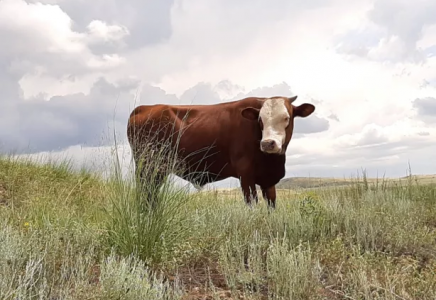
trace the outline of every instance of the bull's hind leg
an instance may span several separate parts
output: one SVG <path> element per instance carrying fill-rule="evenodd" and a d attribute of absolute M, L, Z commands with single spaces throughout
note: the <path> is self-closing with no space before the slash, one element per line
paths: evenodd
<path fill-rule="evenodd" d="M 152 161 L 152 157 L 144 155 L 135 155 L 136 177 L 137 187 L 139 190 L 139 194 L 146 197 L 144 198 L 153 209 L 155 207 L 159 196 L 159 191 L 163 183 L 165 178 L 165 174 L 157 163 Z"/>
<path fill-rule="evenodd" d="M 269 208 L 275 208 L 276 198 L 276 190 L 275 186 L 271 186 L 273 187 L 264 188 L 266 187 L 261 187 L 263 199 L 267 201 L 268 207 Z"/>

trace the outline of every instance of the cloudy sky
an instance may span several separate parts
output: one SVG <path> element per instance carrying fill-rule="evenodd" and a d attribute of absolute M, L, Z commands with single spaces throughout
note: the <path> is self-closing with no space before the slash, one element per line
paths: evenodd
<path fill-rule="evenodd" d="M 127 164 L 130 158 L 129 149 L 126 145 L 125 128 L 129 113 L 136 105 L 159 103 L 218 103 L 248 96 L 298 95 L 298 104 L 308 102 L 316 105 L 316 112 L 308 118 L 296 120 L 295 136 L 288 149 L 287 176 L 349 176 L 364 168 L 372 175 L 405 176 L 410 161 L 412 172 L 426 174 L 435 173 L 436 111 L 436 13 L 436 0 L 406 0 L 256 0 L 92 0 L 0 0 L 0 143 L 0 151 L 33 155 L 67 155 L 79 164 L 89 155 L 88 162 L 97 163 L 110 154 L 114 144 L 113 131 L 117 133 L 119 149 Z"/>

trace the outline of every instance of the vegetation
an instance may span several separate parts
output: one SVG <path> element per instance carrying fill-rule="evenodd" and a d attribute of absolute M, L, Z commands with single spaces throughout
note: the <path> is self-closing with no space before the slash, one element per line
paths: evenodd
<path fill-rule="evenodd" d="M 0 299 L 436 299 L 436 191 L 434 183 L 418 181 L 411 177 L 396 181 L 386 180 L 374 181 L 363 178 L 340 187 L 333 186 L 280 192 L 276 211 L 268 212 L 263 201 L 252 208 L 246 207 L 239 193 L 214 191 L 189 194 L 187 191 L 164 187 L 159 197 L 159 206 L 153 213 L 145 208 L 142 194 L 137 192 L 133 179 L 123 179 L 117 170 L 110 179 L 99 178 L 84 170 L 74 173 L 68 163 L 37 164 L 10 157 L 1 157 L 0 163 Z"/>

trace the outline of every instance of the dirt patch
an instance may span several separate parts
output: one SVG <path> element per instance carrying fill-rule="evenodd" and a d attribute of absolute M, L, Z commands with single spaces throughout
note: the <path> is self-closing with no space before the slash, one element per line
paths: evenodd
<path fill-rule="evenodd" d="M 99 281 L 101 271 L 100 266 L 96 264 L 94 264 L 91 268 L 91 277 L 89 281 L 90 284 L 95 285 L 99 284 L 100 280 Z"/>
<path fill-rule="evenodd" d="M 1 183 L 0 184 L 0 205 L 7 205 L 8 203 L 8 195 L 7 191 Z"/>
<path fill-rule="evenodd" d="M 241 289 L 238 288 L 236 292 L 231 290 L 227 284 L 223 273 L 221 272 L 217 263 L 209 261 L 210 262 L 203 262 L 195 266 L 185 267 L 178 270 L 178 274 L 179 282 L 184 286 L 184 296 L 180 299 L 185 300 L 212 300 L 216 299 L 225 300 L 244 300 L 248 299 L 244 294 Z M 267 300 L 266 290 L 260 296 L 261 300 Z M 173 276 L 168 276 L 171 282 L 175 281 Z"/>
<path fill-rule="evenodd" d="M 184 290 L 184 295 L 181 300 L 210 300 L 214 299 L 214 294 L 220 299 L 226 300 L 239 299 L 243 299 L 245 298 L 236 297 L 232 294 L 226 283 L 224 276 L 220 271 L 216 263 L 201 262 L 193 266 L 186 266 L 178 270 L 178 279 Z M 167 274 L 167 278 L 173 283 L 175 278 L 173 275 Z M 215 293 L 212 292 L 211 283 L 212 283 Z"/>
<path fill-rule="evenodd" d="M 232 294 L 226 283 L 224 276 L 219 271 L 216 265 L 206 265 L 205 263 L 201 263 L 194 266 L 184 267 L 178 270 L 178 282 L 183 285 L 184 294 L 181 299 L 184 300 L 209 300 L 218 299 L 227 300 L 246 299 L 243 297 L 232 295 Z M 94 285 L 99 285 L 100 266 L 96 264 L 91 267 L 90 274 L 89 284 Z M 166 278 L 172 285 L 176 278 L 174 275 L 164 272 Z M 209 287 L 212 282 L 215 292 L 215 299 L 214 294 Z"/>

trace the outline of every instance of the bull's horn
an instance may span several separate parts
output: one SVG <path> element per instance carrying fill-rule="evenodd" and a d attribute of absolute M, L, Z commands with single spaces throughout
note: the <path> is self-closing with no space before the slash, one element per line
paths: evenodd
<path fill-rule="evenodd" d="M 292 97 L 290 97 L 288 98 L 290 103 L 292 103 L 296 100 L 298 96 L 296 95 Z"/>

